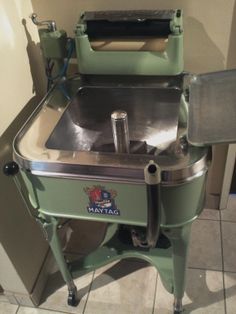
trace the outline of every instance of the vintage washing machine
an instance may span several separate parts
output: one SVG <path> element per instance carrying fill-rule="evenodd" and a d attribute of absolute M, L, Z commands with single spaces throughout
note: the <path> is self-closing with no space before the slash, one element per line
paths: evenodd
<path fill-rule="evenodd" d="M 76 27 L 74 39 L 68 39 L 65 31 L 58 31 L 54 21 L 38 22 L 34 13 L 32 17 L 33 23 L 48 26 L 39 30 L 40 40 L 50 84 L 54 78 L 56 82 L 16 136 L 14 143 L 14 161 L 4 165 L 4 173 L 13 176 L 31 213 L 42 227 L 69 291 L 68 304 L 74 306 L 79 302 L 73 278 L 82 270 L 94 269 L 118 259 L 133 257 L 143 259 L 155 266 L 166 289 L 174 295 L 174 313 L 182 313 L 182 299 L 185 289 L 185 277 L 191 226 L 204 207 L 206 177 L 211 155 L 211 144 L 236 141 L 236 90 L 234 86 L 236 75 L 235 70 L 201 75 L 190 75 L 183 72 L 183 31 L 181 10 L 156 11 L 124 11 L 84 12 Z M 66 263 L 58 235 L 58 228 L 63 218 L 87 221 L 99 221 L 107 223 L 106 235 L 96 250 L 76 262 Z M 73 56 L 74 42 L 80 74 L 72 78 L 65 78 L 69 57 Z M 57 76 L 51 77 L 52 61 L 57 71 Z M 111 37 L 115 42 L 116 48 L 106 45 Z M 136 50 L 136 42 L 142 43 L 142 49 Z M 125 44 L 129 41 L 128 49 L 118 47 Z"/>

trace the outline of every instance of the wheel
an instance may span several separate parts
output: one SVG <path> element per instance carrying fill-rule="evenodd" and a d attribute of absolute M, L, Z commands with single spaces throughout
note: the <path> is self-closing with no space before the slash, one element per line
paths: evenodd
<path fill-rule="evenodd" d="M 73 306 L 73 307 L 77 306 L 79 301 L 77 295 L 77 293 L 73 292 L 69 292 L 69 293 L 68 297 L 67 302 L 69 306 Z"/>

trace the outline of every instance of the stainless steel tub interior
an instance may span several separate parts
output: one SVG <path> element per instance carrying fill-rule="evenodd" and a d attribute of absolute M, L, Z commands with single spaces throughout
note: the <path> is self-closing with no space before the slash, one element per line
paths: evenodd
<path fill-rule="evenodd" d="M 100 179 L 139 182 L 144 182 L 143 169 L 152 158 L 162 169 L 162 180 L 163 184 L 183 181 L 200 174 L 207 169 L 207 149 L 189 146 L 187 153 L 180 158 L 170 151 L 170 143 L 176 141 L 181 89 L 174 85 L 170 88 L 168 84 L 154 84 L 141 86 L 140 83 L 135 84 L 109 83 L 106 87 L 104 83 L 88 87 L 81 82 L 80 78 L 75 78 L 59 84 L 47 95 L 17 135 L 14 142 L 14 158 L 22 168 L 37 175 Z M 128 112 L 130 135 L 133 151 L 129 154 L 120 154 L 114 153 L 110 117 L 110 113 L 116 109 L 122 109 Z M 170 133 L 163 133 L 162 128 L 165 129 L 168 124 Z M 83 143 L 84 135 L 87 141 Z"/>
<path fill-rule="evenodd" d="M 115 152 L 113 141 L 110 117 L 112 112 L 116 110 L 124 110 L 128 115 L 130 140 L 131 144 L 130 151 L 134 153 L 149 153 L 154 154 L 167 148 L 171 143 L 176 141 L 179 109 L 181 90 L 172 88 L 147 88 L 138 87 L 134 88 L 120 87 L 89 87 L 85 86 L 80 88 L 76 96 L 69 105 L 58 123 L 46 143 L 46 147 L 50 149 L 73 151 L 92 151 Z"/>

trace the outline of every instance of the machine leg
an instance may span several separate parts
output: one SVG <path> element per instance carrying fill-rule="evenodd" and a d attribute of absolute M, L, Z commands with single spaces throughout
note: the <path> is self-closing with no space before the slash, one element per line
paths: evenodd
<path fill-rule="evenodd" d="M 68 299 L 67 301 L 68 305 L 73 306 L 77 306 L 79 299 L 78 301 L 77 289 L 75 285 L 71 274 L 66 263 L 62 250 L 61 244 L 58 235 L 57 231 L 58 221 L 55 217 L 46 217 L 47 221 L 43 223 L 43 227 L 46 233 L 48 242 L 49 242 L 52 251 L 57 263 L 62 276 L 68 287 Z"/>
<path fill-rule="evenodd" d="M 182 227 L 170 229 L 166 232 L 166 236 L 170 239 L 172 245 L 173 251 L 173 272 L 174 294 L 174 314 L 182 313 L 183 309 L 182 304 L 182 299 L 184 295 L 186 283 L 186 273 L 187 263 L 188 251 L 190 235 L 191 227 L 191 223 Z"/>
<path fill-rule="evenodd" d="M 182 299 L 183 298 L 179 299 L 175 298 L 174 301 L 174 314 L 178 314 L 183 312 Z"/>

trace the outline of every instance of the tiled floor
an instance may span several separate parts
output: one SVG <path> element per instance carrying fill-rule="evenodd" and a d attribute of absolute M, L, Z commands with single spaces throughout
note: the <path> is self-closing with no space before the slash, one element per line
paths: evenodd
<path fill-rule="evenodd" d="M 0 314 L 27 314 L 72 313 L 99 314 L 135 314 L 172 314 L 173 296 L 165 291 L 155 269 L 144 262 L 132 259 L 114 263 L 83 276 L 76 280 L 81 301 L 77 308 L 73 308 L 66 305 L 67 290 L 58 272 L 52 274 L 45 291 L 39 308 L 30 308 L 9 304 L 4 299 L 0 299 Z M 236 196 L 231 196 L 227 209 L 219 213 L 219 211 L 206 209 L 195 223 L 193 224 L 186 293 L 184 299 L 185 314 L 190 313 L 203 314 L 207 313 L 222 314 L 236 314 L 236 308 Z"/>

